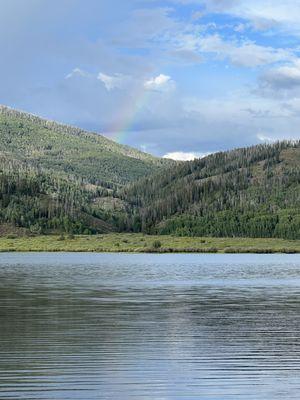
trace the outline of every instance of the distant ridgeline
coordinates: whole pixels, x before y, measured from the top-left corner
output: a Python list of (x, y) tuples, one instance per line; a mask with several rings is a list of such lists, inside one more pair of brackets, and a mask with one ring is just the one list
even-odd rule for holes
[(17, 111), (0, 105), (0, 152), (37, 167), (59, 172), (85, 180), (89, 183), (111, 188), (126, 184), (157, 170), (162, 167), (173, 164), (171, 160), (161, 159), (142, 152), (125, 145), (121, 145), (98, 134), (84, 131), (78, 128), (46, 120), (27, 113)]
[(178, 163), (157, 158), (126, 146), (115, 143), (102, 136), (76, 128), (49, 121), (4, 107), (0, 107), (0, 234), (6, 234), (9, 226), (19, 231), (36, 234), (53, 232), (88, 233), (124, 231), (195, 236), (214, 236), (277, 237), (293, 239), (300, 239), (300, 141), (261, 145), (214, 154), (199, 160)]
[(300, 141), (293, 142), (281, 142), (274, 144), (264, 144), (211, 155), (202, 159), (187, 162), (145, 178), (124, 188), (120, 196), (129, 203), (132, 215), (132, 228), (138, 231), (185, 236), (250, 237), (274, 237), (294, 239), (300, 239)]

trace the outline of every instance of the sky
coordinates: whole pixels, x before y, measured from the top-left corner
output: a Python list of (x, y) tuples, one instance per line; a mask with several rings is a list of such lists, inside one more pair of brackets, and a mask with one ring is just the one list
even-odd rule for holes
[(278, 140), (300, 138), (300, 0), (165, 0), (0, 0), (0, 103), (58, 121), (100, 133), (120, 143), (129, 145), (151, 154), (185, 160), (203, 156), (212, 152)]

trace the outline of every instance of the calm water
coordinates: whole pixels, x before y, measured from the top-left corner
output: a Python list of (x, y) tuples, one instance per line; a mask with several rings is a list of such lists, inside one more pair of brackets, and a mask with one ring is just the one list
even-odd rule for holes
[(0, 254), (0, 399), (83, 399), (140, 399), (144, 400), (189, 399), (300, 399), (300, 255), (170, 255), (86, 254)]

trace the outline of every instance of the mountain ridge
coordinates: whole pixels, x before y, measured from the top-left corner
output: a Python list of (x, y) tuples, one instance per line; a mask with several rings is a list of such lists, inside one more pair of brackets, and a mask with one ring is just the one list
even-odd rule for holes
[[(17, 115), (22, 118), (26, 117), (31, 118), (37, 122), (43, 123), (51, 128), (52, 127), (56, 128), (63, 134), (65, 134), (67, 129), (69, 134), (85, 135), (93, 139), (97, 140), (99, 137), (109, 148), (109, 144), (113, 143), (117, 146), (115, 147), (120, 149), (120, 153), (122, 153), (121, 149), (125, 150), (126, 148), (128, 151), (128, 156), (139, 159), (143, 159), (143, 157), (151, 159), (160, 159), (160, 157), (153, 156), (148, 153), (136, 149), (127, 145), (121, 144), (110, 139), (100, 133), (93, 131), (86, 130), (75, 125), (64, 123), (58, 122), (58, 121), (41, 117), (33, 113), (22, 110), (17, 109), (1, 104), (0, 105), (0, 114), (7, 113), (5, 114)], [(132, 151), (135, 155), (136, 153), (136, 157), (132, 156), (131, 153)]]
[(0, 151), (10, 153), (20, 159), (24, 159), (36, 165), (43, 166), (47, 168), (63, 170), (68, 173), (72, 172), (89, 180), (100, 181), (116, 185), (122, 185), (165, 166), (176, 162), (159, 158), (113, 141), (102, 135), (69, 125), (59, 123), (41, 118), (36, 115), (13, 109), (2, 105), (0, 109)]
[(235, 236), (300, 238), (300, 141), (284, 141), (273, 144), (264, 144), (217, 153), (164, 170), (163, 174), (157, 173), (125, 187), (121, 195), (132, 207), (132, 228), (150, 233), (171, 234), (193, 236)]
[(129, 147), (117, 144), (100, 135), (67, 125), (60, 124), (2, 106), (0, 110), (0, 220), (1, 224), (11, 224), (34, 234), (62, 232), (76, 233), (139, 232), (155, 234), (170, 234), (180, 236), (278, 237), (292, 239), (300, 239), (300, 141), (281, 142), (257, 145), (215, 153), (194, 161), (178, 162), (156, 158)]
[(48, 120), (1, 105), (0, 110), (0, 224), (11, 224), (19, 228), (24, 228), (34, 234), (60, 231), (78, 233), (112, 232), (117, 230), (113, 217), (98, 206), (97, 199), (108, 195), (127, 183), (172, 164), (172, 160), (163, 160), (129, 147), (121, 145), (93, 132), (87, 132), (82, 129)]

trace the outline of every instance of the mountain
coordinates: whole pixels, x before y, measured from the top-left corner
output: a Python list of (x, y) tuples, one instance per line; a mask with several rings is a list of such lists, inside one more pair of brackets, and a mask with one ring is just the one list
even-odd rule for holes
[(162, 234), (172, 234), (186, 236), (214, 236), (277, 237), (295, 239), (300, 239), (300, 141), (294, 142), (280, 142), (273, 144), (265, 144), (213, 154), (205, 158), (183, 163), (145, 178), (125, 187), (119, 195), (126, 202), (131, 213), (130, 228), (134, 230)]
[(102, 208), (99, 199), (104, 196), (110, 199), (114, 191), (127, 183), (148, 175), (175, 163), (174, 161), (157, 158), (129, 147), (118, 144), (102, 136), (73, 127), (42, 119), (33, 115), (0, 106), (0, 220), (3, 232), (3, 224), (10, 224), (28, 229), (33, 233), (60, 231), (79, 233), (106, 232), (116, 230), (113, 214)]
[(122, 231), (193, 236), (242, 237), (273, 237), (300, 239), (300, 141), (265, 144), (213, 154), (202, 159), (180, 163), (157, 158), (111, 141), (99, 135), (43, 119), (4, 107), (0, 107), (0, 235), (7, 231), (6, 226), (15, 227), (20, 231), (34, 234), (58, 232), (81, 233), (87, 234), (101, 232)]
[(126, 184), (156, 171), (165, 166), (175, 164), (171, 160), (161, 159), (139, 151), (130, 147), (118, 144), (96, 133), (87, 132), (82, 129), (46, 120), (30, 114), (14, 110), (4, 106), (0, 106), (0, 152), (5, 155), (46, 170), (63, 173), (85, 180), (89, 183), (106, 187), (114, 187)]

